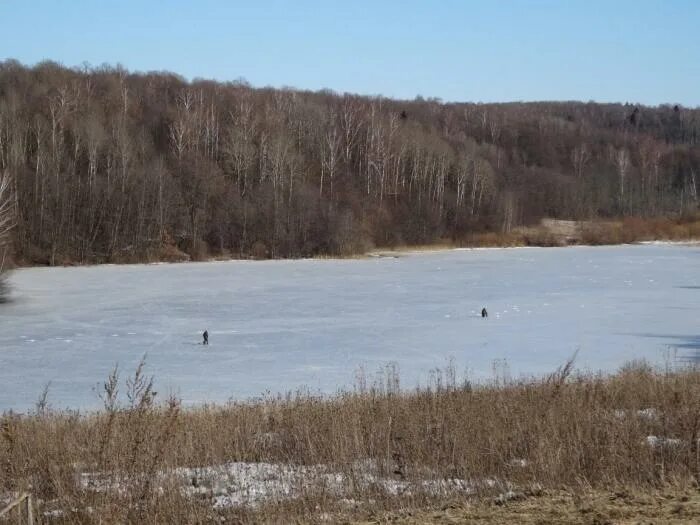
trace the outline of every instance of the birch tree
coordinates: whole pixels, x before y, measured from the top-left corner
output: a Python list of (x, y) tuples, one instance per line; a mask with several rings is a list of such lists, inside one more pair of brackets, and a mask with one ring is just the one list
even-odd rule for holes
[(16, 212), (17, 212), (14, 188), (9, 172), (3, 170), (0, 174), (0, 302), (7, 300), (8, 292), (6, 280), (11, 244), (11, 234), (16, 222)]
[(329, 200), (333, 203), (334, 183), (336, 174), (340, 159), (341, 147), (341, 136), (338, 129), (335, 125), (334, 115), (331, 115), (330, 120), (324, 133), (321, 139), (321, 169), (319, 187), (319, 197), (323, 198), (324, 182), (326, 177), (328, 178), (329, 188)]
[(624, 210), (625, 204), (625, 194), (627, 178), (630, 166), (630, 157), (627, 149), (623, 147), (618, 149), (614, 148), (611, 149), (611, 156), (617, 171), (618, 177), (618, 199), (621, 210)]
[(581, 143), (573, 148), (571, 155), (571, 159), (576, 178), (580, 181), (583, 177), (583, 173), (587, 165), (591, 159), (591, 154), (589, 146), (585, 143)]

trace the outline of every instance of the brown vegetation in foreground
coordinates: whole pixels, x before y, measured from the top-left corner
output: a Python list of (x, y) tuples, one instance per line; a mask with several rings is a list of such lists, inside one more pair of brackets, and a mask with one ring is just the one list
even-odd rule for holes
[[(185, 409), (175, 400), (156, 405), (152, 385), (140, 371), (123, 385), (114, 374), (104, 386), (105, 410), (95, 414), (53, 413), (41, 399), (34, 414), (0, 416), (0, 495), (32, 490), (43, 521), (81, 523), (191, 523), (220, 521), (275, 522), (366, 519), (384, 512), (495, 502), (506, 504), (559, 489), (574, 493), (585, 489), (647, 491), (673, 486), (682, 491), (692, 490), (700, 476), (700, 371), (692, 368), (670, 373), (640, 365), (627, 367), (612, 377), (571, 375), (570, 365), (544, 379), (521, 381), (498, 380), (486, 385), (456, 384), (454, 371), (435, 372), (431, 389), (407, 392), (398, 391), (398, 377), (389, 369), (379, 383), (369, 389), (360, 378), (356, 391), (324, 399), (303, 393), (253, 402)], [(294, 499), (276, 498), (253, 507), (213, 508), (211, 494), (188, 495), (170, 474), (175, 467), (203, 467), (229, 462), (261, 462), (309, 467), (309, 475), (294, 488)], [(430, 490), (449, 480), (463, 480), (469, 491)], [(320, 466), (336, 474), (342, 489), (313, 472)], [(375, 482), (362, 482), (367, 469), (372, 469)], [(380, 479), (401, 484), (402, 490), (392, 490)], [(126, 404), (118, 404), (118, 389), (125, 389)], [(61, 518), (43, 514), (48, 510), (62, 510)], [(82, 483), (88, 472), (92, 483)], [(188, 486), (198, 488), (195, 477)]]
[(583, 488), (574, 492), (561, 490), (541, 491), (505, 505), (499, 505), (489, 500), (478, 500), (470, 503), (442, 505), (433, 509), (379, 513), (371, 518), (358, 521), (355, 525), (373, 525), (387, 523), (402, 525), (446, 524), (455, 525), (501, 525), (506, 524), (529, 525), (638, 525), (642, 524), (665, 525), (693, 525), (700, 522), (700, 490), (696, 487), (667, 486), (664, 490), (626, 490), (606, 491)]

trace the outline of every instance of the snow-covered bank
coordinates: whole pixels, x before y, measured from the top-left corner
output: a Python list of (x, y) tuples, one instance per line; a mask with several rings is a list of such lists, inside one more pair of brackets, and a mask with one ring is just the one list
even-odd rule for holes
[[(325, 393), (351, 386), (360, 368), (371, 382), (376, 371), (395, 362), (404, 388), (431, 382), (431, 369), (445, 366), (452, 357), (459, 377), (466, 371), (471, 379), (488, 378), (494, 374), (543, 374), (552, 371), (578, 349), (578, 367), (611, 371), (629, 360), (644, 358), (659, 364), (669, 352), (692, 360), (700, 348), (697, 326), (700, 283), (697, 246), (656, 244), (640, 246), (464, 250), (359, 260), (246, 261), (209, 263), (28, 269), (11, 274), (16, 301), (0, 306), (0, 410), (30, 408), (49, 382), (49, 402), (56, 408), (91, 408), (100, 405), (95, 388), (118, 362), (122, 371), (131, 371), (144, 354), (161, 396), (173, 391), (187, 403), (236, 399), (306, 387)], [(210, 347), (199, 345), (204, 328), (210, 333)], [(485, 305), (490, 317), (484, 321), (478, 314)]]

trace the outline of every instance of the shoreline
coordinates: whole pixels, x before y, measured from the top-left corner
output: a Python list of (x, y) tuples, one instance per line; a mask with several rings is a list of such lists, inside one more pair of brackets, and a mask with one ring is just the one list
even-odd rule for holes
[[(676, 358), (672, 361), (663, 362), (659, 360), (654, 362), (643, 359), (638, 361), (632, 360), (614, 369), (596, 369), (576, 366), (577, 352), (566, 361), (546, 372), (503, 377), (496, 375), (459, 376), (449, 365), (442, 367), (438, 365), (425, 370), (425, 375), (434, 372), (447, 381), (447, 377), (454, 376), (454, 382), (440, 386), (420, 381), (409, 387), (400, 386), (386, 390), (384, 384), (376, 383), (362, 388), (349, 383), (327, 393), (304, 384), (292, 390), (274, 392), (269, 390), (245, 397), (237, 398), (233, 393), (226, 401), (189, 399), (180, 391), (176, 392), (167, 387), (163, 389), (169, 394), (155, 399), (156, 393), (151, 401), (152, 408), (163, 410), (167, 408), (169, 396), (177, 399), (179, 406), (185, 414), (213, 410), (236, 410), (242, 407), (254, 408), (263, 407), (272, 403), (285, 403), (295, 399), (305, 399), (327, 404), (340, 403), (349, 398), (360, 397), (372, 392), (407, 398), (439, 393), (444, 390), (508, 391), (514, 388), (534, 387), (545, 383), (566, 369), (567, 379), (588, 381), (610, 381), (632, 370), (652, 374), (664, 374), (679, 375), (696, 372), (698, 368), (693, 362)], [(96, 402), (94, 406), (73, 406), (54, 404), (49, 387), (45, 392), (47, 404), (45, 412), (55, 416), (70, 415), (82, 420), (101, 416), (106, 412), (102, 401)], [(45, 393), (37, 392), (31, 408), (0, 407), (0, 418), (10, 415), (17, 417), (31, 417), (36, 415), (36, 400), (40, 400)], [(133, 378), (134, 371), (125, 368), (123, 379)], [(160, 385), (156, 374), (150, 376), (155, 386)], [(380, 365), (374, 375), (381, 375), (386, 367)], [(100, 381), (95, 381), (95, 385), (105, 385), (108, 377)], [(141, 362), (148, 369), (147, 363)], [(400, 381), (400, 373), (396, 376)]]
[(411, 255), (434, 254), (452, 252), (488, 251), (528, 249), (560, 249), (593, 248), (629, 247), (638, 246), (700, 246), (700, 239), (678, 240), (650, 240), (627, 243), (603, 244), (573, 244), (558, 246), (517, 245), (489, 246), (446, 246), (442, 244), (409, 246), (397, 248), (379, 248), (364, 253), (347, 256), (333, 256), (327, 255), (311, 257), (285, 258), (229, 258), (215, 257), (199, 260), (164, 261), (122, 262), (86, 263), (82, 264), (46, 265), (20, 265), (12, 268), (9, 272), (33, 269), (39, 269), (111, 267), (146, 266), (167, 266), (197, 264), (226, 263), (245, 263), (323, 261), (358, 261), (379, 258), (397, 258)]

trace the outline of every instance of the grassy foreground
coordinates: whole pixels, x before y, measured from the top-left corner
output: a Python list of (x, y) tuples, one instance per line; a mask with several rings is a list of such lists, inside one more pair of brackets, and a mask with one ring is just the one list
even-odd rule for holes
[[(94, 414), (52, 413), (43, 397), (32, 415), (0, 415), (0, 509), (13, 494), (27, 490), (34, 494), (40, 523), (366, 522), (443, 523), (604, 523), (647, 518), (657, 523), (691, 523), (700, 519), (698, 481), (700, 477), (700, 370), (656, 371), (642, 364), (628, 366), (613, 376), (574, 375), (569, 364), (548, 377), (524, 381), (496, 380), (484, 386), (456, 382), (454, 370), (435, 371), (433, 389), (407, 392), (398, 389), (398, 375), (390, 368), (371, 387), (360, 377), (355, 391), (323, 399), (303, 393), (253, 402), (185, 409), (174, 399), (158, 403), (152, 383), (140, 369), (124, 382), (114, 373), (104, 384), (104, 410)], [(267, 469), (256, 486), (231, 471), (253, 472), (263, 462)], [(229, 464), (225, 479), (204, 469)]]
[(580, 489), (575, 492), (562, 490), (543, 491), (507, 505), (499, 505), (487, 500), (478, 500), (465, 504), (450, 504), (432, 509), (406, 510), (385, 513), (356, 523), (363, 525), (390, 523), (410, 525), (429, 524), (473, 524), (478, 523), (486, 525), (506, 524), (532, 525), (555, 524), (600, 525), (605, 524), (628, 525), (652, 524), (657, 525), (697, 524), (700, 519), (700, 490), (673, 486), (660, 490), (623, 490), (611, 491)]

